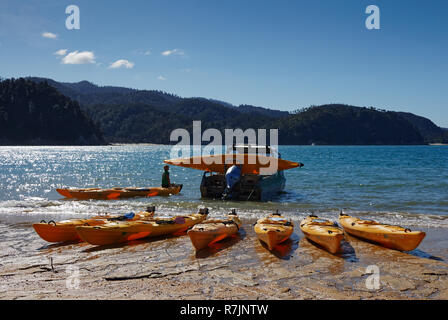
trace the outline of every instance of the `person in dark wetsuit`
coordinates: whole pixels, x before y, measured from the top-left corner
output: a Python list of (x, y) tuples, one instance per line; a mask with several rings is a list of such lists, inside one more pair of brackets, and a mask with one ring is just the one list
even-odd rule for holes
[(169, 174), (169, 167), (170, 166), (166, 165), (164, 167), (164, 173), (162, 175), (162, 186), (163, 188), (167, 188), (171, 187), (171, 184)]

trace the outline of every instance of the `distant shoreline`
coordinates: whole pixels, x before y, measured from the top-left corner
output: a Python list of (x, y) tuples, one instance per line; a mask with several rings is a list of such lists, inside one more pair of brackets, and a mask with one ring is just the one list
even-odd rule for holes
[(163, 146), (167, 144), (148, 143), (110, 143), (109, 146), (127, 146), (131, 145), (142, 146)]

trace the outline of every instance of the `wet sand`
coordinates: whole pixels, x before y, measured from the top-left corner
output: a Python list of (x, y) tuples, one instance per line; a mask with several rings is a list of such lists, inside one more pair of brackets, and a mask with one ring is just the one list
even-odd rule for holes
[[(271, 253), (257, 238), (252, 228), (253, 221), (246, 220), (238, 235), (213, 246), (207, 250), (195, 253), (187, 236), (161, 238), (130, 242), (124, 245), (104, 247), (96, 247), (83, 243), (61, 244), (48, 244), (37, 236), (29, 223), (0, 224), (1, 239), (0, 244), (0, 299), (257, 299), (448, 299), (448, 231), (442, 228), (422, 229), (428, 234), (418, 249), (408, 253), (391, 250), (347, 236), (343, 245), (344, 253), (337, 255), (332, 255), (306, 240), (296, 224), (295, 232), (289, 241)], [(380, 285), (378, 289), (367, 289), (366, 282), (371, 275), (366, 269), (371, 265), (378, 266), (380, 273)]]

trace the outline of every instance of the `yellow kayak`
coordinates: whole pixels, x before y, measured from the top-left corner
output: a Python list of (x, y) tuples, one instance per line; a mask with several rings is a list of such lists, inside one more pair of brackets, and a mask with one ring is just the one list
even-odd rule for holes
[(201, 223), (196, 225), (191, 229), (187, 232), (193, 245), (196, 250), (200, 250), (206, 247), (211, 244), (215, 243), (224, 239), (232, 235), (237, 233), (242, 224), (242, 223), (233, 210), (232, 214), (229, 214), (227, 218), (221, 219), (213, 219), (207, 220)]
[(335, 226), (332, 222), (328, 220), (320, 219), (317, 216), (311, 215), (301, 221), (300, 225), (301, 231), (305, 234), (306, 238), (317, 244), (321, 246), (331, 253), (334, 254), (340, 251), (341, 240), (345, 237), (342, 229)]
[(81, 240), (76, 230), (76, 226), (94, 226), (106, 224), (112, 220), (142, 220), (152, 218), (155, 211), (155, 207), (148, 207), (145, 212), (140, 212), (134, 215), (125, 216), (111, 215), (100, 215), (85, 219), (74, 219), (59, 221), (60, 222), (49, 221), (48, 223), (43, 220), (39, 223), (33, 224), (33, 227), (37, 234), (44, 240), (50, 242), (58, 242), (77, 241)]
[(349, 216), (341, 213), (339, 219), (340, 223), (346, 232), (357, 237), (377, 243), (387, 248), (403, 251), (410, 251), (416, 249), (426, 235), (425, 232), (419, 231), (414, 231), (398, 226), (381, 224), (371, 220), (364, 220)]
[(254, 229), (259, 239), (268, 245), (269, 250), (273, 250), (277, 245), (287, 240), (291, 235), (293, 233), (294, 227), (293, 223), (287, 220), (279, 214), (274, 214), (270, 216), (258, 220), (254, 227)]
[(204, 209), (197, 213), (185, 216), (165, 217), (159, 217), (144, 221), (116, 222), (106, 224), (98, 226), (80, 226), (75, 229), (82, 240), (94, 245), (106, 245), (125, 242), (149, 237), (153, 237), (171, 234), (179, 234), (187, 230), (194, 225), (201, 222), (206, 219), (208, 213), (208, 209)]
[(182, 184), (178, 185), (174, 185), (168, 188), (159, 187), (137, 188), (128, 187), (128, 188), (118, 188), (103, 189), (97, 188), (75, 189), (55, 189), (58, 193), (67, 198), (71, 198), (75, 199), (84, 200), (89, 199), (106, 200), (123, 199), (135, 197), (167, 196), (177, 194), (182, 190)]

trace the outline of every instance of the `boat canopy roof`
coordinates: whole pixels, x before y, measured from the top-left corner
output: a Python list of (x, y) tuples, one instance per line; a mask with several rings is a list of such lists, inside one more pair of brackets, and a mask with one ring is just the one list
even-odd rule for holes
[(279, 154), (277, 149), (274, 147), (268, 145), (264, 145), (242, 144), (238, 145), (236, 144), (232, 144), (234, 145), (228, 147), (227, 149), (227, 153), (236, 152), (246, 154), (257, 154), (261, 152), (262, 153), (267, 155), (271, 155), (280, 158), (280, 154)]

